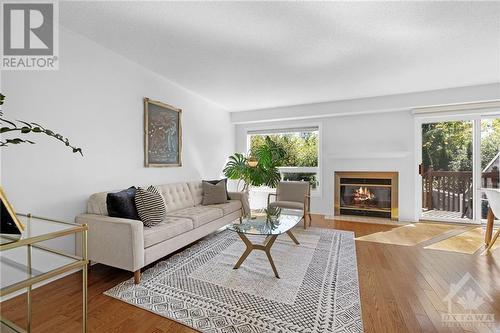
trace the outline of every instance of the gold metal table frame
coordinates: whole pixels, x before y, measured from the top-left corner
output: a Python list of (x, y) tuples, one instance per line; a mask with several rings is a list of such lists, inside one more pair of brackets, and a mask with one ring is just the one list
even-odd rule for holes
[[(14, 332), (32, 332), (32, 287), (33, 285), (73, 270), (82, 269), (82, 316), (82, 332), (87, 332), (88, 294), (88, 275), (87, 236), (88, 226), (74, 223), (66, 222), (25, 214), (18, 214), (16, 215), (26, 217), (30, 223), (36, 223), (33, 219), (37, 219), (67, 225), (68, 228), (35, 236), (18, 239), (17, 237), (4, 234), (0, 237), (13, 241), (4, 244), (0, 244), (0, 253), (12, 249), (23, 246), (27, 246), (27, 270), (28, 278), (0, 289), (0, 297), (7, 295), (22, 289), (26, 288), (27, 292), (27, 329), (25, 330), (5, 318), (0, 317), (0, 331), (3, 329), (9, 329)], [(75, 260), (74, 262), (61, 266), (49, 271), (36, 276), (32, 276), (32, 250), (33, 248), (52, 253)], [(82, 241), (82, 256), (80, 257), (47, 247), (36, 243), (77, 233), (81, 233)]]
[[(267, 236), (262, 244), (257, 244), (253, 243), (246, 237), (245, 233), (241, 232), (236, 232), (242, 240), (246, 246), (246, 249), (238, 261), (232, 269), (238, 269), (248, 256), (253, 250), (261, 250), (265, 252), (276, 278), (280, 278), (270, 252), (272, 246), (279, 235), (271, 235)], [(292, 240), (296, 245), (300, 244), (291, 231), (289, 230), (285, 232)]]

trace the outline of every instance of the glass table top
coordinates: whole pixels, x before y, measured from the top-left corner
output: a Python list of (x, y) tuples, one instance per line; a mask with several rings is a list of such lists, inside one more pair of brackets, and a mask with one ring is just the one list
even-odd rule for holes
[(301, 220), (303, 216), (303, 210), (286, 209), (282, 209), (279, 215), (268, 218), (265, 216), (260, 216), (248, 218), (243, 218), (243, 222), (229, 225), (227, 229), (240, 233), (255, 235), (279, 235), (288, 231), (297, 225)]

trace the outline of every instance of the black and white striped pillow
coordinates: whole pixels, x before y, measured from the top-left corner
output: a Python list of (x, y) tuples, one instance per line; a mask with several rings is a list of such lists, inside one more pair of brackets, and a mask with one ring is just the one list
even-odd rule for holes
[(149, 186), (146, 190), (142, 188), (138, 188), (135, 197), (135, 202), (139, 217), (145, 226), (150, 227), (162, 222), (166, 216), (166, 206), (164, 200), (162, 196), (157, 189), (153, 186)]

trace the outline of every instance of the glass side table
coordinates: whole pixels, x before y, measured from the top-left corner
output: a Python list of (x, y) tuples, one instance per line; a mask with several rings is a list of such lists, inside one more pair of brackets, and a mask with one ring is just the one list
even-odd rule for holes
[[(27, 289), (27, 329), (25, 330), (5, 318), (0, 318), (0, 332), (31, 332), (32, 320), (32, 285), (56, 277), (73, 270), (82, 269), (83, 282), (82, 287), (83, 291), (82, 310), (83, 314), (82, 331), (87, 333), (87, 282), (88, 278), (87, 237), (88, 226), (67, 222), (18, 213), (17, 216), (25, 228), (21, 235), (0, 234), (0, 298), (23, 289)], [(70, 254), (51, 248), (49, 243), (51, 239), (81, 233), (82, 245), (81, 257)]]

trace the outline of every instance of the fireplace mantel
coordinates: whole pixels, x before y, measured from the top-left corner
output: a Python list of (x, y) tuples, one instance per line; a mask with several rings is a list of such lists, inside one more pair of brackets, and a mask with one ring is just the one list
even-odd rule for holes
[(398, 220), (398, 172), (377, 172), (355, 171), (340, 172), (335, 172), (335, 182), (334, 209), (335, 215), (348, 215), (367, 216), (389, 218), (393, 220)]

